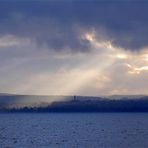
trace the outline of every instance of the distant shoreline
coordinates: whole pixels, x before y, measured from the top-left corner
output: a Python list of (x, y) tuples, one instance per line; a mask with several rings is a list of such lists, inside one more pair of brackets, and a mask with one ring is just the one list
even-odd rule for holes
[[(10, 113), (15, 112), (15, 113), (19, 112), (24, 113), (52, 113), (70, 113), (90, 113), (111, 112), (139, 112), (148, 112), (148, 96), (141, 97), (137, 98), (127, 98), (123, 97), (122, 99), (114, 99), (97, 97), (73, 96), (66, 96), (68, 97), (64, 99), (66, 100), (58, 101), (48, 102), (50, 98), (49, 97), (51, 96), (42, 97), (44, 96), (24, 96), (14, 95), (10, 96), (4, 95), (6, 96), (0, 96), (0, 112), (5, 112)], [(59, 97), (60, 99), (60, 96), (54, 96), (52, 99)]]

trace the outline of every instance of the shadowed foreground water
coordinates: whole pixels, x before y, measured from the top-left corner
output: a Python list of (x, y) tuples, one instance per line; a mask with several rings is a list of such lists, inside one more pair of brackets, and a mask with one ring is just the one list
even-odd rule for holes
[(26, 114), (20, 113), (13, 114), (0, 114), (0, 148), (61, 148), (126, 148), (148, 148), (148, 113), (82, 113), (48, 113), (44, 114), (34, 113), (35, 114), (30, 113)]

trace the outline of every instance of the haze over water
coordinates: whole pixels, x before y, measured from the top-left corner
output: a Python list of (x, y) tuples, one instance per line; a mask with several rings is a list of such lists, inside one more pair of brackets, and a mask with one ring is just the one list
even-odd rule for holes
[[(148, 111), (148, 18), (148, 0), (47, 0), (0, 0), (0, 113), (0, 148), (70, 148), (148, 148), (148, 122), (147, 113), (138, 113), (139, 112)], [(94, 96), (110, 96), (104, 102), (90, 101)], [(90, 96), (88, 100), (82, 101), (73, 96)], [(109, 113), (109, 111), (132, 111), (137, 113)], [(108, 111), (108, 113), (88, 113), (91, 107), (94, 111)], [(53, 108), (63, 112), (65, 108), (68, 113), (51, 113)], [(47, 111), (50, 113), (27, 113), (31, 110), (32, 112)], [(72, 111), (87, 111), (87, 113), (69, 113)], [(21, 108), (25, 113), (11, 113), (17, 111)], [(122, 100), (116, 101), (119, 96), (122, 96)], [(65, 96), (72, 96), (69, 101)], [(53, 104), (47, 107), (47, 102)], [(132, 94), (136, 98), (134, 101)], [(53, 97), (53, 95), (62, 97)], [(41, 108), (46, 105), (47, 108)], [(126, 98), (131, 95), (130, 99)]]

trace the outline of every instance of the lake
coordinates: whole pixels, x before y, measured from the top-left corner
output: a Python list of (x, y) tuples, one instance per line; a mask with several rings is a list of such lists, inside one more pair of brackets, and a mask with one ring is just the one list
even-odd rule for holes
[(148, 113), (25, 113), (0, 113), (0, 148), (148, 148)]

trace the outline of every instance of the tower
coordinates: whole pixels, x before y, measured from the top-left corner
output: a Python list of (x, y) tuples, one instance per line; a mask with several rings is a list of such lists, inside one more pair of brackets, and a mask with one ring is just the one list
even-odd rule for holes
[(76, 101), (76, 96), (74, 96), (74, 101)]

